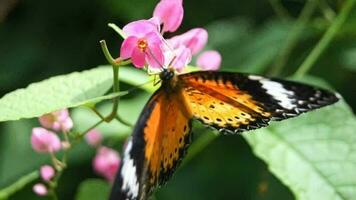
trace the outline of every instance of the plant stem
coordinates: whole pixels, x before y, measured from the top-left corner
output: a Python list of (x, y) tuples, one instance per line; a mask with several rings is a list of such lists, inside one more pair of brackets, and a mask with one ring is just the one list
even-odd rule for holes
[(331, 25), (321, 39), (301, 65), (295, 73), (294, 76), (298, 78), (302, 76), (308, 72), (320, 56), (322, 53), (328, 46), (340, 28), (347, 18), (355, 2), (355, 0), (346, 0), (344, 4), (342, 9), (340, 13), (333, 21)]
[[(120, 97), (117, 97), (113, 99), (113, 106), (111, 114), (105, 118), (106, 123), (107, 122), (110, 122), (112, 120), (116, 117), (118, 108), (119, 102)], [(113, 65), (113, 92), (119, 92), (119, 77), (118, 79), (119, 73), (119, 67)]]
[(27, 174), (29, 175), (24, 176), (9, 186), (0, 190), (0, 199), (7, 199), (12, 195), (16, 193), (18, 191), (25, 187), (25, 186), (39, 177), (39, 175), (38, 171), (34, 171), (34, 172)]
[(113, 66), (117, 66), (118, 64), (117, 62), (111, 55), (106, 44), (106, 41), (105, 40), (101, 40), (100, 42), (101, 46), (101, 48), (107, 61)]
[(271, 6), (275, 12), (280, 18), (284, 20), (288, 18), (290, 18), (290, 16), (288, 12), (283, 6), (280, 1), (281, 0), (269, 0), (269, 2)]
[(271, 71), (269, 74), (273, 76), (280, 74), (282, 70), (289, 58), (292, 51), (296, 45), (307, 23), (316, 9), (318, 2), (318, 0), (308, 0), (297, 20), (294, 24), (286, 39), (285, 45), (282, 47)]
[(77, 135), (77, 138), (81, 139), (86, 133), (100, 125), (100, 124), (104, 122), (104, 120), (102, 119), (95, 124), (83, 132)]
[(122, 124), (132, 128), (133, 126), (131, 123), (125, 120), (121, 117), (118, 115), (115, 117), (118, 122), (122, 123)]
[(118, 26), (113, 23), (108, 23), (108, 26), (111, 28), (117, 33), (124, 39), (128, 38), (127, 37), (123, 31), (123, 30), (118, 27)]

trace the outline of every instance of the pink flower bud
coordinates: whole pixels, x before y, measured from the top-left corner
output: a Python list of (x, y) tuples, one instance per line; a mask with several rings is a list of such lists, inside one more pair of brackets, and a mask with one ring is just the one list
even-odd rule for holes
[(44, 196), (48, 194), (48, 190), (44, 184), (38, 183), (34, 185), (33, 188), (34, 193), (35, 193), (40, 196)]
[(48, 182), (54, 177), (55, 173), (55, 171), (53, 167), (49, 165), (45, 165), (41, 167), (40, 170), (40, 174), (43, 180), (47, 182)]
[(62, 130), (63, 131), (69, 131), (73, 126), (73, 122), (69, 115), (69, 113), (67, 109), (65, 109), (57, 111), (47, 114), (44, 115), (39, 118), (39, 121), (42, 126), (46, 128), (55, 130), (56, 131)]
[(176, 31), (181, 24), (183, 19), (184, 11), (183, 9), (182, 0), (161, 0), (157, 5), (154, 11), (154, 12), (153, 16), (159, 19), (160, 21), (163, 25), (163, 32), (172, 32)]
[(55, 152), (61, 149), (61, 143), (59, 137), (54, 133), (43, 128), (37, 127), (39, 128), (34, 128), (32, 129), (31, 142), (32, 147), (36, 152), (43, 153)]
[(201, 28), (194, 28), (187, 32), (177, 36), (168, 39), (168, 43), (172, 46), (173, 49), (175, 49), (182, 45), (183, 45), (191, 50), (192, 55), (196, 54), (204, 48), (207, 42), (208, 38), (208, 33), (205, 29)]
[(120, 164), (120, 158), (118, 153), (114, 150), (107, 147), (100, 147), (98, 150), (96, 155), (93, 161), (93, 167), (96, 172), (104, 177), (109, 181), (111, 182), (114, 180), (115, 176)]
[(197, 59), (197, 63), (196, 63), (198, 67), (202, 68), (204, 70), (218, 70), (220, 66), (221, 62), (221, 55), (216, 51), (204, 51)]
[(98, 146), (101, 142), (102, 141), (102, 137), (101, 133), (97, 130), (95, 129), (93, 129), (89, 131), (85, 136), (85, 138), (88, 144), (94, 147)]

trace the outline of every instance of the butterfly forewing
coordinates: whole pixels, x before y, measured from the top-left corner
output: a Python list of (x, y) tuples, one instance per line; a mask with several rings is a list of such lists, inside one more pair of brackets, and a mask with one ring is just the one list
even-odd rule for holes
[(219, 130), (225, 133), (237, 133), (242, 131), (256, 129), (268, 125), (269, 120), (281, 120), (299, 115), (304, 112), (337, 102), (338, 99), (334, 93), (318, 88), (295, 82), (282, 80), (265, 78), (260, 76), (242, 74), (238, 73), (214, 72), (195, 72), (180, 76), (186, 85), (184, 92), (187, 103), (194, 117), (203, 123)]

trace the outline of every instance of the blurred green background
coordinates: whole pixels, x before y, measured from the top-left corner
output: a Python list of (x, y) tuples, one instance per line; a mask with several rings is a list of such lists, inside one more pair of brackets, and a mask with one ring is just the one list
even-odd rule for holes
[[(121, 39), (105, 24), (112, 22), (120, 26), (134, 20), (151, 17), (156, 0), (134, 0), (50, 1), (40, 0), (34, 1), (0, 0), (0, 95), (52, 76), (91, 68), (106, 63), (99, 46), (99, 40), (105, 39), (112, 53), (118, 55)], [(305, 24), (302, 33), (288, 55), (281, 54), (286, 45), (288, 36), (305, 4), (305, 0), (266, 0), (262, 1), (200, 0), (184, 1), (185, 17), (182, 26), (176, 34), (181, 33), (194, 27), (206, 27), (210, 33), (208, 49), (218, 49), (223, 57), (223, 70), (239, 71), (287, 77), (293, 73), (302, 62), (321, 37), (341, 8), (342, 0), (320, 0), (309, 20)], [(183, 168), (179, 169), (171, 181), (156, 193), (156, 199), (257, 199), (293, 199), (291, 192), (267, 170), (266, 165), (253, 155), (250, 148), (242, 137), (220, 137), (216, 140)], [(341, 93), (355, 112), (356, 106), (356, 90), (354, 86), (356, 79), (356, 8), (344, 25), (310, 72), (313, 75), (321, 77)], [(39, 168), (40, 164), (48, 162), (45, 155), (38, 155), (31, 150), (29, 140), (31, 128), (39, 125), (35, 119), (0, 124), (0, 188), (7, 186), (22, 176)], [(98, 178), (91, 170), (91, 159), (96, 152), (82, 143), (71, 156), (70, 165), (60, 182), (59, 193), (61, 199), (74, 199), (80, 182), (88, 178)], [(126, 111), (126, 115), (133, 123), (148, 95), (141, 92), (125, 98), (132, 104), (122, 104), (127, 107), (135, 107), (135, 112)], [(31, 185), (9, 199), (38, 199), (31, 191)], [(117, 131), (111, 129), (112, 134), (106, 139), (109, 144), (120, 149), (123, 138), (112, 136)], [(72, 111), (79, 130), (85, 124), (86, 116)], [(285, 60), (281, 73), (274, 73), (274, 67)], [(195, 132), (199, 133), (205, 130), (198, 127)]]

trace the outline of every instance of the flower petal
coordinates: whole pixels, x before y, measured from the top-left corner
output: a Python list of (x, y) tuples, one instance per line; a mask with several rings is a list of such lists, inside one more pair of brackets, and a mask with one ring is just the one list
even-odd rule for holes
[(134, 48), (131, 58), (132, 58), (132, 62), (134, 66), (138, 68), (142, 68), (145, 64), (145, 53), (143, 52), (138, 48)]
[(118, 153), (114, 150), (107, 147), (100, 147), (98, 150), (96, 155), (93, 161), (93, 167), (96, 172), (101, 175), (105, 177), (108, 181), (112, 182), (114, 180), (115, 176), (120, 164), (120, 157)]
[(85, 138), (88, 144), (94, 147), (98, 146), (101, 142), (102, 141), (102, 137), (101, 133), (97, 130), (95, 129), (93, 129), (89, 131), (85, 136)]
[(149, 44), (149, 46), (146, 52), (146, 57), (147, 63), (151, 66), (149, 67), (155, 68), (159, 68), (163, 67), (164, 63), (164, 57), (163, 52), (159, 44), (155, 44)]
[(182, 72), (185, 67), (189, 64), (192, 58), (191, 52), (190, 49), (186, 48), (185, 46), (181, 45), (180, 47), (174, 50), (174, 52), (170, 51), (167, 51), (170, 53), (166, 54), (165, 55), (165, 59), (170, 59), (165, 63), (169, 62), (168, 63), (167, 65), (171, 64), (170, 65), (179, 72)]
[(40, 174), (43, 180), (47, 182), (48, 182), (54, 177), (55, 173), (55, 171), (53, 167), (49, 165), (43, 165), (40, 169)]
[(44, 196), (48, 194), (48, 190), (44, 184), (38, 183), (34, 185), (33, 188), (34, 193), (35, 193), (39, 196)]
[(220, 66), (221, 62), (221, 54), (216, 51), (204, 51), (197, 59), (197, 63), (196, 63), (198, 67), (202, 68), (204, 70), (218, 70)]
[(59, 137), (54, 133), (43, 128), (39, 128), (41, 127), (37, 128), (32, 128), (31, 143), (32, 147), (36, 152), (43, 153), (55, 152), (61, 149), (61, 143)]
[(155, 20), (139, 20), (130, 23), (123, 27), (123, 30), (127, 37), (131, 36), (135, 36), (139, 38), (144, 37), (144, 35), (145, 35), (150, 32), (158, 32), (159, 28), (157, 25)]
[(208, 33), (205, 29), (201, 28), (196, 28), (190, 30), (183, 34), (174, 37), (168, 40), (168, 42), (173, 48), (177, 48), (181, 45), (183, 45), (190, 49), (193, 55), (197, 54), (200, 51), (204, 48), (207, 42), (208, 38)]
[(159, 33), (155, 32), (151, 32), (147, 34), (146, 34), (144, 38), (146, 39), (149, 44), (153, 44), (158, 45), (162, 44), (163, 42), (162, 38)]
[(137, 45), (138, 38), (135, 36), (131, 36), (127, 38), (123, 41), (123, 42), (121, 46), (120, 52), (120, 56), (122, 59), (126, 59), (132, 57), (133, 49), (138, 46)]
[(161, 22), (162, 24), (163, 22), (163, 32), (172, 32), (176, 31), (182, 22), (184, 13), (182, 2), (182, 0), (161, 0), (157, 5), (154, 11), (154, 12), (153, 16), (159, 18)]

